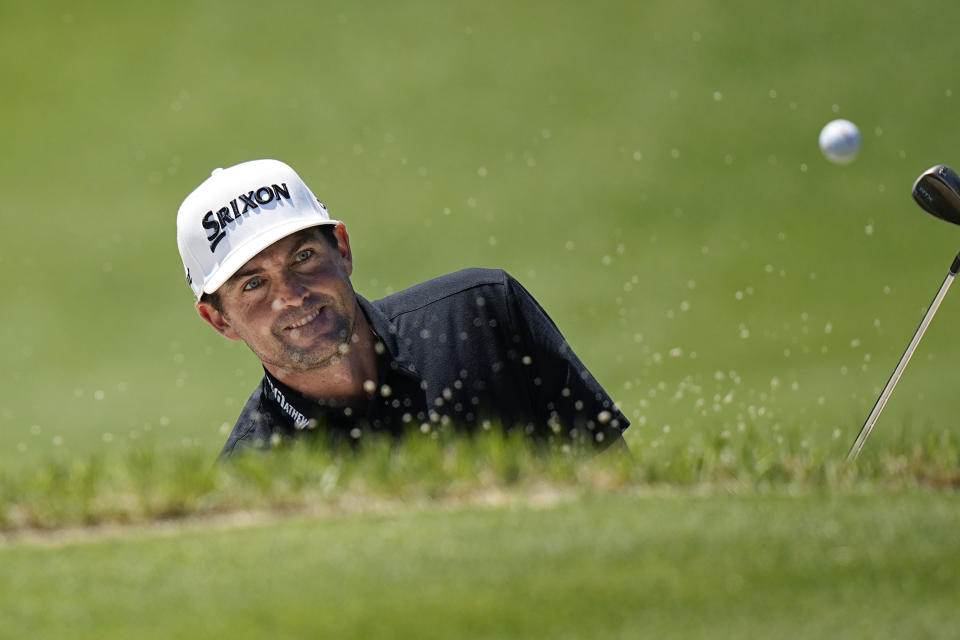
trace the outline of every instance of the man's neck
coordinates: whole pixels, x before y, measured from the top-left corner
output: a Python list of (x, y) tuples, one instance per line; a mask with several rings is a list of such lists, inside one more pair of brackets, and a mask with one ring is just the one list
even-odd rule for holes
[(360, 311), (357, 316), (358, 322), (350, 339), (342, 353), (324, 367), (301, 371), (265, 365), (268, 370), (274, 377), (311, 400), (320, 401), (329, 406), (355, 406), (366, 402), (370, 395), (364, 384), (377, 383), (377, 359), (375, 345), (377, 340), (364, 313)]

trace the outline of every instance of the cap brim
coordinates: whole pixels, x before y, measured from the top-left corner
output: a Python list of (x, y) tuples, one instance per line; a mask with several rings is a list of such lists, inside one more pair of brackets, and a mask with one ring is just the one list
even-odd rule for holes
[(315, 226), (337, 225), (341, 222), (337, 220), (319, 220), (302, 218), (278, 225), (263, 233), (257, 235), (242, 245), (234, 249), (227, 258), (203, 284), (202, 293), (211, 294), (217, 290), (228, 280), (247, 262), (269, 246), (281, 239), (298, 231)]

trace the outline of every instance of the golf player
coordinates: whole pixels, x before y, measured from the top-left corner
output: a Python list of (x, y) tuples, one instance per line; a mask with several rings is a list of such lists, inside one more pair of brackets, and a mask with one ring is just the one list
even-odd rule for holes
[(544, 310), (518, 282), (502, 270), (468, 269), (433, 279), (373, 302), (355, 293), (351, 283), (353, 252), (345, 224), (331, 218), (327, 210), (290, 166), (275, 160), (256, 160), (216, 170), (182, 202), (177, 219), (178, 246), (199, 315), (223, 337), (244, 342), (263, 364), (264, 376), (246, 403), (224, 447), (222, 455), (311, 433), (338, 442), (359, 442), (373, 434), (401, 435), (446, 430), (473, 432), (484, 429), (521, 430), (536, 442), (575, 449), (625, 448), (621, 435), (630, 423), (574, 353)]

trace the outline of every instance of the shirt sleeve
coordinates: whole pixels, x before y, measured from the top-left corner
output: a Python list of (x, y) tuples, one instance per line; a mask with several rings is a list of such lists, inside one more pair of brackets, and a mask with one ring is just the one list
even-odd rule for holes
[(278, 427), (279, 420), (270, 409), (270, 405), (266, 402), (264, 386), (266, 384), (265, 377), (255, 389), (241, 411), (233, 429), (219, 455), (219, 460), (224, 460), (236, 453), (252, 448), (260, 448), (269, 443), (271, 435)]
[(573, 351), (554, 322), (527, 290), (514, 278), (505, 273), (510, 320), (516, 335), (520, 337), (521, 362), (539, 423), (555, 434), (585, 447), (605, 448), (617, 440), (628, 427), (629, 422), (607, 393)]

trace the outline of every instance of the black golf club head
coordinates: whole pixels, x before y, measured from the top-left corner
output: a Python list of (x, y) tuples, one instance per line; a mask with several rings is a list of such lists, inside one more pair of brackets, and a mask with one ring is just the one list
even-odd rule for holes
[(920, 207), (935, 217), (960, 226), (960, 177), (956, 172), (946, 165), (937, 165), (922, 173), (915, 182), (912, 191), (913, 197)]

